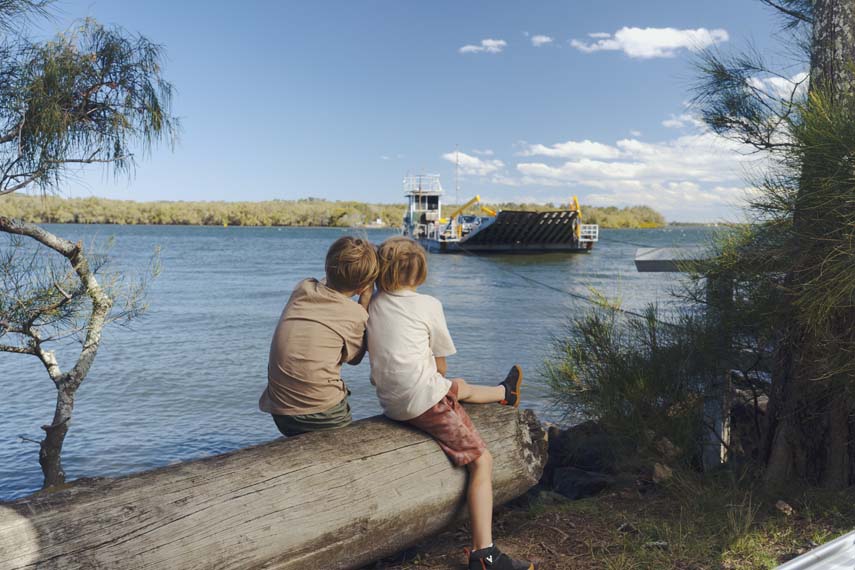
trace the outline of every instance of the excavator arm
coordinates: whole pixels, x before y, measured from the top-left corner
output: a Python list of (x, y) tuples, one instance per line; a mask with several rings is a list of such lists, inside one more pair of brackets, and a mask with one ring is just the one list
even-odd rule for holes
[(480, 196), (476, 194), (476, 196), (458, 208), (451, 214), (448, 217), (449, 220), (453, 220), (460, 214), (475, 203), (480, 202)]

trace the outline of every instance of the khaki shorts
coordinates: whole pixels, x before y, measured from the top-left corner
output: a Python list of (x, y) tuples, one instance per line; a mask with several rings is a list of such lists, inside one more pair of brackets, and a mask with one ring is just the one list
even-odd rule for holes
[(474, 426), (469, 416), (458, 400), (459, 382), (452, 380), (452, 385), (445, 397), (423, 414), (405, 422), (416, 427), (430, 435), (435, 439), (454, 464), (460, 466), (468, 464), (480, 457), (486, 449), (486, 444)]
[(346, 394), (340, 403), (322, 412), (303, 415), (283, 415), (271, 414), (277, 427), (282, 434), (289, 437), (309, 432), (330, 430), (345, 427), (352, 422), (351, 409)]

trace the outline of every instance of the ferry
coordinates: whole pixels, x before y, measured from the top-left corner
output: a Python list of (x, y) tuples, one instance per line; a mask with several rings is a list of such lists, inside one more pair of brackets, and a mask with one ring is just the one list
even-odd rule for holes
[[(444, 218), (442, 211), (442, 189), (438, 174), (420, 174), (404, 177), (404, 194), (409, 202), (403, 221), (402, 234), (418, 241), (428, 252), (445, 253), (528, 253), (561, 252), (588, 253), (598, 240), (599, 227), (595, 224), (583, 224), (581, 208), (575, 195), (569, 208), (565, 210), (536, 212), (509, 210), (495, 211), (482, 204), (477, 195)], [(478, 207), (477, 213), (465, 213), (474, 206)]]

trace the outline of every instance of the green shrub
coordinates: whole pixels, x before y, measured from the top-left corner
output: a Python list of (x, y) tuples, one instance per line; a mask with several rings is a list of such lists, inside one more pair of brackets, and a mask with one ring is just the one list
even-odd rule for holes
[(718, 370), (720, 343), (714, 342), (715, 330), (706, 318), (698, 314), (684, 313), (669, 322), (662, 322), (659, 308), (651, 305), (641, 314), (625, 313), (618, 305), (600, 297), (595, 307), (588, 313), (572, 321), (565, 335), (554, 342), (554, 352), (546, 367), (552, 399), (563, 412), (578, 419), (595, 419), (610, 432), (637, 443), (640, 451), (665, 436), (679, 449), (684, 460), (696, 456), (703, 433), (702, 420), (704, 388), (711, 385)]

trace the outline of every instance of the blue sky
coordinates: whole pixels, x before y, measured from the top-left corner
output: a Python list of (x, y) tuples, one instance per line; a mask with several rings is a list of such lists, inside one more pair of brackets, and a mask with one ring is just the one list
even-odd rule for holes
[(134, 178), (117, 182), (96, 169), (68, 187), (66, 194), (142, 200), (240, 200), (289, 199), (311, 196), (379, 202), (401, 201), (401, 178), (408, 172), (439, 172), (447, 192), (454, 196), (454, 164), (449, 153), (460, 152), (462, 197), (478, 194), (490, 201), (566, 201), (573, 193), (592, 206), (646, 204), (662, 210), (670, 220), (700, 221), (734, 219), (745, 187), (744, 175), (751, 162), (699, 127), (687, 107), (693, 81), (692, 50), (703, 44), (736, 50), (750, 42), (761, 49), (771, 48), (777, 21), (757, 0), (700, 0), (500, 1), (492, 0), (415, 2), (388, 0), (203, 2), (199, 1), (59, 0), (54, 21), (38, 24), (42, 33), (66, 28), (75, 18), (91, 17), (141, 33), (166, 47), (166, 77), (176, 85), (175, 113), (184, 121), (181, 139), (174, 151), (164, 148), (141, 160)]

